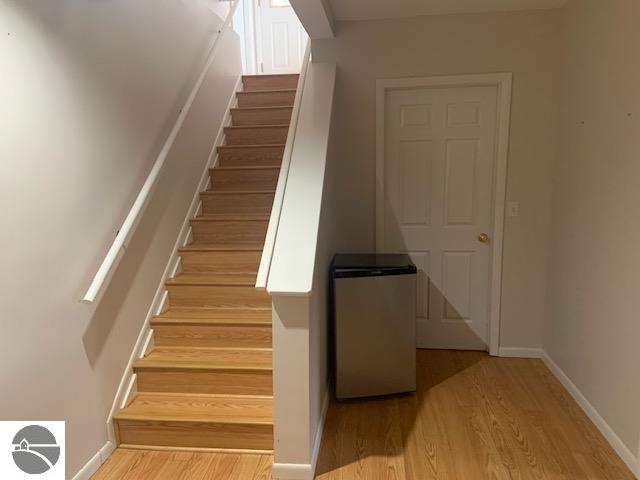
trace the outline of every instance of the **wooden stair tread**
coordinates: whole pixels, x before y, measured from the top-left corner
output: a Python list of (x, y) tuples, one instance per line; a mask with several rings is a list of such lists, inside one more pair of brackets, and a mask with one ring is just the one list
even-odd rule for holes
[(190, 219), (192, 244), (199, 244), (228, 245), (247, 245), (258, 248), (262, 248), (264, 243), (269, 221), (268, 216), (255, 216), (242, 218), (237, 216), (231, 219), (204, 215)]
[(278, 166), (282, 165), (285, 149), (285, 144), (267, 145), (262, 145), (250, 143), (240, 144), (232, 144), (217, 149), (218, 158), (217, 165), (222, 167), (233, 166), (270, 166), (274, 165)]
[[(224, 130), (244, 130), (249, 129), (253, 130), (258, 129), (283, 128), (289, 128), (289, 124), (264, 124), (262, 125), (236, 125), (226, 126)], [(257, 145), (256, 143), (251, 145)]]
[(275, 190), (279, 179), (280, 167), (279, 163), (272, 160), (266, 165), (221, 165), (208, 169), (211, 177), (210, 190), (230, 190), (234, 191), (243, 190), (253, 191), (258, 190)]
[(259, 165), (257, 166), (218, 166), (210, 168), (210, 170), (215, 171), (255, 171), (266, 170), (281, 169), (280, 165)]
[(195, 241), (179, 250), (182, 252), (211, 251), (258, 251), (262, 252), (264, 248), (264, 242), (246, 243), (221, 243), (201, 241)]
[(273, 88), (274, 89), (254, 90), (246, 91), (242, 91), (236, 92), (238, 96), (239, 95), (256, 94), (273, 93), (280, 93), (287, 92), (292, 93), (296, 92), (296, 89), (286, 88), (281, 89)]
[(158, 323), (168, 324), (183, 323), (239, 324), (271, 324), (272, 316), (272, 308), (258, 309), (234, 308), (182, 308), (172, 307), (158, 315), (151, 320), (151, 324)]
[(228, 126), (224, 128), (225, 140), (225, 145), (251, 145), (278, 144), (286, 143), (289, 132), (289, 119), (285, 125), (283, 122), (268, 124), (257, 124), (237, 126)]
[(256, 281), (257, 272), (245, 273), (228, 273), (206, 272), (189, 272), (179, 274), (175, 277), (167, 280), (165, 284), (169, 286), (188, 285), (239, 285), (254, 286)]
[[(292, 110), (293, 106), (291, 105), (277, 105), (273, 106), (264, 106), (236, 107), (230, 108), (231, 112), (236, 112), (257, 111), (266, 112), (274, 110), (280, 110), (285, 109)], [(255, 92), (249, 92), (252, 93), (257, 93)]]
[(269, 425), (273, 423), (272, 402), (272, 397), (268, 396), (196, 394), (152, 393), (138, 393), (128, 405), (114, 414), (114, 420), (214, 423), (255, 424)]
[(179, 253), (186, 252), (263, 252), (263, 245), (240, 244), (236, 245), (225, 245), (201, 243), (192, 243), (179, 249)]
[(176, 370), (221, 370), (226, 371), (235, 370), (272, 371), (272, 349), (262, 348), (218, 348), (196, 347), (154, 347), (145, 357), (137, 359), (134, 364), (134, 370), (149, 369)]
[(299, 77), (299, 73), (275, 73), (271, 74), (246, 74), (242, 75), (242, 79), (259, 79), (268, 78)]
[(270, 217), (269, 215), (239, 215), (233, 214), (226, 216), (220, 216), (216, 214), (207, 214), (203, 215), (200, 215), (189, 220), (191, 223), (206, 222), (262, 222), (269, 221)]
[(200, 195), (245, 195), (266, 194), (275, 194), (275, 190), (208, 190), (200, 193)]
[(254, 144), (240, 145), (242, 144), (236, 145), (220, 145), (216, 148), (219, 150), (223, 150), (246, 149), (253, 149), (276, 148), (282, 148), (286, 145), (281, 143), (277, 143), (275, 144)]
[(225, 220), (236, 221), (267, 221), (270, 219), (270, 215), (264, 214), (235, 213), (206, 213), (194, 218), (201, 219), (217, 220), (221, 221)]
[(242, 108), (277, 106), (294, 106), (296, 95), (296, 90), (284, 85), (285, 88), (274, 86), (263, 86), (261, 90), (254, 85), (252, 90), (236, 92), (237, 102), (237, 107)]
[(249, 316), (245, 317), (200, 318), (192, 318), (188, 317), (180, 318), (158, 316), (151, 320), (151, 325), (154, 326), (170, 325), (174, 326), (178, 325), (187, 326), (257, 326), (270, 326), (272, 322), (270, 315), (268, 319), (255, 319)]

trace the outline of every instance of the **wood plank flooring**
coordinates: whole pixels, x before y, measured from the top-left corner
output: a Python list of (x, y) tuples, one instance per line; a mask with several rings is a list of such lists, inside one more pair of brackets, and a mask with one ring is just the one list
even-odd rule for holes
[[(492, 358), (481, 352), (467, 352), (420, 350), (418, 354), (418, 394), (332, 403), (327, 419), (316, 475), (316, 480), (485, 480), (530, 480), (633, 480), (633, 476), (564, 388), (539, 360)], [(118, 449), (92, 480), (172, 480), (179, 479), (270, 480), (271, 456), (141, 451)]]

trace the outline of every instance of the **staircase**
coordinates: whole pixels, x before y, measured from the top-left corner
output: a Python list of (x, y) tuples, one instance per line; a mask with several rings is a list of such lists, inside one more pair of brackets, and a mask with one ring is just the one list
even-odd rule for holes
[(243, 91), (237, 93), (237, 108), (231, 109), (232, 125), (225, 128), (225, 144), (218, 148), (218, 163), (211, 171), (210, 190), (201, 193), (201, 214), (191, 220), (192, 236), (190, 244), (181, 249), (181, 272), (166, 282), (169, 298), (167, 309), (151, 321), (154, 337), (153, 347), (132, 367), (137, 376), (137, 390), (126, 406), (114, 415), (114, 426), (119, 446), (127, 448), (221, 450), (267, 453), (273, 450), (271, 320), (271, 299), (266, 293), (255, 290), (255, 282), (287, 135), (299, 75), (243, 76)]

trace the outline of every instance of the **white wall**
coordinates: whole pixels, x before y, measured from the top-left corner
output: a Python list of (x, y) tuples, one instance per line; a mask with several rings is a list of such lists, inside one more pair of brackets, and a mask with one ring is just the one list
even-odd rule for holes
[(551, 170), (556, 148), (556, 126), (560, 63), (560, 11), (554, 11), (431, 16), (392, 20), (349, 22), (337, 22), (335, 39), (312, 41), (314, 61), (336, 62), (338, 66), (335, 118), (338, 126), (335, 140), (340, 157), (337, 189), (341, 194), (338, 220), (341, 232), (350, 240), (343, 248), (353, 251), (370, 251), (374, 249), (375, 228), (375, 80), (382, 78), (499, 72), (513, 72), (514, 78), (507, 188), (507, 199), (520, 202), (520, 218), (506, 218), (505, 227), (501, 347), (541, 347), (546, 289), (547, 245), (551, 191)]
[(229, 36), (166, 163), (150, 205), (96, 312), (79, 302), (147, 174), (196, 78), (211, 38), (222, 22), (208, 7), (220, 8), (217, 2), (195, 0), (80, 2), (25, 0), (0, 0), (0, 106), (0, 259), (5, 272), (0, 281), (1, 334), (0, 419), (67, 421), (67, 477), (71, 476), (106, 443), (106, 418), (123, 371), (198, 183), (240, 68), (237, 36)]
[(637, 454), (640, 429), (640, 349), (638, 345), (640, 334), (638, 285), (640, 274), (640, 228), (637, 211), (640, 200), (640, 96), (638, 90), (640, 84), (639, 29), (640, 3), (635, 0), (572, 0), (564, 13), (564, 59), (560, 140), (557, 165), (554, 171), (553, 221), (549, 245), (551, 249), (547, 313), (544, 336), (544, 349), (571, 379), (616, 433), (633, 455)]

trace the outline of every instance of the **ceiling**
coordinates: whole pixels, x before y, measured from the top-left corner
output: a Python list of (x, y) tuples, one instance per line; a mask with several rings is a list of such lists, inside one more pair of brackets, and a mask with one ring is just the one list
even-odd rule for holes
[(361, 20), (412, 17), (423, 15), (462, 13), (471, 13), (559, 8), (563, 6), (567, 0), (328, 0), (335, 20)]

